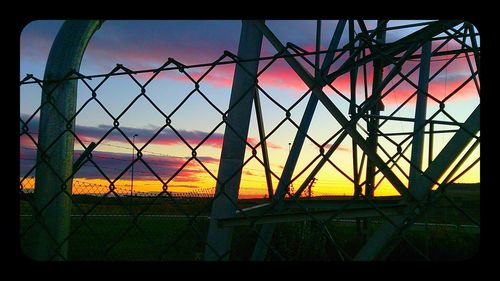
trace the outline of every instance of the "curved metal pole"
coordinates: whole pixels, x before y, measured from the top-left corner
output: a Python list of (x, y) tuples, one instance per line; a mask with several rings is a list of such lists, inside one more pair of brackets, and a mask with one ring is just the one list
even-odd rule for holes
[[(72, 173), (74, 142), (74, 137), (68, 130), (74, 130), (77, 95), (77, 79), (60, 82), (45, 82), (42, 89), (42, 94), (37, 157), (36, 179), (34, 197), (37, 215), (35, 214), (36, 223), (33, 229), (33, 247), (31, 257), (37, 260), (63, 260), (67, 258), (67, 238), (70, 230), (70, 226)], [(102, 21), (96, 20), (70, 20), (64, 22), (53, 43), (47, 62), (44, 75), (44, 81), (57, 81), (66, 78), (71, 71), (79, 71), (82, 58), (87, 45), (95, 31), (100, 28)]]

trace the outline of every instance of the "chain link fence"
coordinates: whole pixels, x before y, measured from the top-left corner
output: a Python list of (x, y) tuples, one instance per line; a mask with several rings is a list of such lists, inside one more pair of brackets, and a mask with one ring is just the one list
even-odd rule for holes
[[(43, 259), (56, 260), (323, 260), (407, 259), (416, 260), (466, 259), (475, 255), (479, 245), (479, 186), (456, 184), (479, 165), (479, 50), (474, 27), (466, 22), (438, 21), (420, 24), (420, 29), (394, 42), (384, 43), (382, 33), (408, 27), (380, 24), (371, 31), (359, 20), (360, 32), (355, 33), (354, 21), (339, 21), (328, 49), (305, 50), (292, 43), (283, 44), (263, 22), (244, 22), (262, 33), (278, 51), (273, 56), (245, 58), (227, 51), (212, 63), (187, 65), (170, 58), (158, 69), (133, 70), (119, 64), (107, 74), (86, 75), (73, 70), (57, 81), (47, 81), (28, 74), (20, 83), (20, 87), (36, 87), (43, 95), (43, 102), (29, 115), (20, 115), (20, 226), (21, 248), (27, 256), (38, 259), (37, 252), (50, 253)], [(272, 67), (279, 64), (290, 67), (303, 81), (305, 91), (295, 94), (295, 99), (284, 102), (277, 92), (260, 81)], [(148, 134), (138, 134), (121, 123), (139, 102), (162, 117), (163, 124)], [(151, 86), (165, 73), (177, 75), (187, 90), (174, 104), (165, 105), (157, 102)], [(225, 147), (236, 141), (242, 147), (243, 158), (240, 165), (232, 165), (230, 174), (221, 174), (224, 158), (214, 159), (207, 155), (205, 148), (214, 146), (214, 139), (222, 135)], [(210, 119), (212, 126), (206, 133), (193, 136), (178, 122), (181, 111), (197, 98), (211, 113), (206, 116), (192, 112), (192, 119)], [(225, 104), (209, 93), (209, 78), (221, 65), (234, 67), (233, 94), (226, 96)], [(116, 76), (127, 83), (134, 96), (117, 112), (110, 110), (101, 97), (106, 94), (106, 84)], [(281, 130), (293, 130), (294, 142), (289, 144), (289, 152), (283, 165), (270, 165), (271, 138)], [(77, 83), (81, 101), (71, 116), (67, 117), (52, 94), (69, 82)], [(70, 174), (61, 177), (51, 158), (58, 145), (67, 137), (74, 139)], [(454, 62), (466, 65), (469, 73), (460, 83), (448, 86), (440, 96), (434, 86)], [(78, 119), (89, 107), (110, 121), (92, 137), (85, 136)], [(238, 187), (256, 166), (261, 170), (260, 196), (251, 198), (238, 197)], [(64, 125), (48, 144), (40, 142), (44, 110), (53, 112)], [(176, 156), (159, 153), (153, 148), (166, 133), (175, 137), (183, 148)], [(241, 108), (248, 108), (248, 119), (254, 119), (257, 136), (252, 138), (242, 131), (234, 116), (241, 114)], [(338, 197), (336, 182), (320, 177), (325, 170), (338, 175), (352, 187), (352, 193)], [(314, 113), (322, 110), (332, 116), (319, 123), (326, 128), (321, 138), (308, 128)], [(41, 190), (43, 175), (39, 168), (58, 176), (56, 192), (49, 195)], [(52, 226), (65, 224), (50, 209), (55, 205), (64, 205), (69, 212), (68, 231), (54, 231)], [(182, 188), (183, 176), (194, 169), (205, 185), (195, 188)], [(463, 90), (466, 86), (475, 96), (465, 109), (455, 106), (455, 97), (466, 94)], [(309, 153), (303, 165), (296, 165), (304, 143), (315, 147), (315, 153)], [(264, 102), (280, 119), (268, 123), (262, 112)], [(388, 186), (397, 196), (375, 196), (377, 191)], [(338, 90), (340, 77), (347, 77), (352, 81), (346, 89)], [(40, 250), (41, 239), (50, 240), (51, 250)], [(351, 37), (343, 47), (338, 44), (344, 32)], [(340, 147), (350, 147), (349, 157), (339, 155)], [(395, 96), (404, 84), (408, 90), (405, 97)], [(239, 96), (234, 94), (238, 78), (251, 83), (240, 83)], [(151, 185), (147, 192), (136, 189), (146, 181)], [(421, 146), (419, 162), (411, 153)], [(259, 65), (255, 75), (249, 67), (251, 63)], [(230, 215), (220, 215), (221, 205), (229, 211)], [(432, 70), (424, 78), (425, 63)], [(329, 187), (321, 190), (315, 188), (321, 183)], [(420, 192), (413, 185), (426, 186)], [(425, 98), (427, 104), (418, 103)]]

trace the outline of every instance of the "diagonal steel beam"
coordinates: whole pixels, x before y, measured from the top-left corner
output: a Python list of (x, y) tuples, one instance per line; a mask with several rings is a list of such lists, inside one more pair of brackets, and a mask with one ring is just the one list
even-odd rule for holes
[(339, 20), (329, 45), (328, 50), (323, 61), (321, 69), (321, 74), (322, 76), (327, 74), (331, 66), (334, 56), (334, 50), (336, 50), (339, 44), (341, 37), (342, 34), (346, 24), (346, 20)]
[(268, 194), (269, 198), (273, 198), (273, 188), (271, 174), (270, 164), (267, 147), (267, 143), (265, 137), (265, 132), (264, 123), (261, 104), (257, 87), (255, 90), (254, 103), (257, 121), (257, 123), (262, 152), (265, 171), (266, 182), (268, 190)]
[[(348, 47), (350, 48), (354, 43), (355, 41), (359, 41), (360, 45), (356, 48), (354, 52), (349, 54), (349, 56), (343, 65), (350, 63), (358, 59), (362, 52), (365, 57), (365, 51), (366, 43), (370, 43), (374, 36), (380, 32), (381, 32), (380, 24), (377, 28), (372, 31), (370, 35), (363, 34), (359, 34), (354, 38), (350, 41), (349, 45), (342, 47), (343, 52)], [(329, 68), (332, 62), (331, 61), (327, 64), (324, 64), (326, 70), (322, 73), (322, 77), (327, 78)], [(334, 80), (329, 81), (331, 82), (322, 82), (326, 84), (330, 83)], [(352, 24), (352, 28), (354, 29), (353, 22), (351, 19)], [(372, 46), (368, 45), (369, 49)], [(324, 81), (328, 81), (325, 78)], [(339, 20), (339, 25), (341, 22)], [(349, 70), (350, 71), (353, 69)]]
[(88, 159), (87, 157), (90, 155), (97, 145), (95, 142), (91, 142), (88, 146), (76, 161), (74, 162), (73, 167), (73, 173), (76, 173), (85, 163)]

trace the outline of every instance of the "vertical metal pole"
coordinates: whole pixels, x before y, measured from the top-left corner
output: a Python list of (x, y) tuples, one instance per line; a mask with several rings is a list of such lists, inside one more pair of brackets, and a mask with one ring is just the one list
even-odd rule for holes
[(317, 20), (316, 40), (316, 45), (315, 64), (315, 77), (319, 77), (321, 73), (320, 68), (320, 57), (319, 50), (320, 52), (321, 33), (321, 20)]
[(273, 197), (273, 188), (271, 174), (270, 163), (268, 154), (267, 145), (265, 138), (265, 132), (264, 123), (261, 106), (259, 94), (256, 87), (255, 92), (254, 103), (256, 112), (257, 122), (263, 157), (264, 167), (265, 165), (265, 170), (266, 182), (268, 190), (268, 195), (270, 199)]
[[(367, 125), (368, 134), (367, 143), (375, 153), (377, 153), (378, 141), (378, 134), (379, 120), (377, 117), (383, 109), (383, 104), (381, 100), (379, 100), (377, 105), (370, 110), (371, 115), (375, 117), (369, 117)], [(381, 58), (373, 60), (373, 71), (372, 94), (375, 100), (380, 99), (382, 89), (378, 89), (381, 83), (383, 75), (383, 63)], [(369, 157), (367, 159), (366, 173), (365, 196), (368, 198), (374, 198), (375, 180), (375, 171), (376, 167)], [(385, 43), (386, 27), (386, 21), (378, 21), (377, 25), (383, 25), (379, 28), (383, 29), (376, 36), (377, 41), (381, 43)], [(369, 219), (365, 218), (362, 223), (363, 227), (362, 234), (363, 240), (366, 240), (369, 227)]]
[[(274, 198), (277, 200), (285, 196), (287, 190), (301, 150), (305, 139), (305, 134), (308, 130), (317, 104), (319, 100), (315, 95), (311, 95), (307, 104), (299, 126), (300, 130), (298, 130), (293, 142), (290, 152), (287, 159), (279, 182), (276, 191)], [(260, 234), (252, 255), (252, 260), (263, 260), (267, 253), (267, 246), (273, 235), (275, 224), (263, 224)], [(328, 52), (322, 64), (321, 75), (326, 75), (334, 56), (332, 51), (337, 48), (346, 23), (345, 19), (338, 22), (338, 23), (328, 49)]]
[(470, 34), (472, 47), (474, 48), (474, 55), (476, 64), (476, 68), (479, 72), (480, 70), (480, 64), (479, 47), (477, 43), (476, 34), (474, 30), (474, 27), (471, 23), (469, 27), (469, 32)]
[[(321, 32), (321, 20), (317, 20), (316, 41), (316, 45), (315, 66), (315, 78), (319, 80), (320, 74), (321, 76), (320, 63), (320, 56), (319, 52), (320, 52)], [(308, 197), (311, 198), (312, 196), (312, 187), (317, 179), (315, 177), (311, 182), (308, 188)], [(310, 226), (312, 227), (312, 223)]]
[[(349, 110), (349, 114), (352, 115), (356, 113), (356, 92), (357, 70), (357, 66), (350, 71), (350, 80), (351, 94), (351, 98)], [(355, 47), (354, 44), (354, 20), (349, 20), (349, 44), (350, 42), (349, 56), (353, 56)]]
[[(367, 63), (363, 64), (363, 68), (364, 90), (364, 95), (366, 101), (368, 98), (368, 85), (367, 76), (368, 78), (367, 72), (367, 68), (366, 64)], [(366, 53), (364, 48), (363, 47), (362, 53), (364, 58), (366, 57)]]
[(360, 185), (359, 186), (359, 181), (358, 164), (357, 146), (354, 140), (352, 140), (352, 146), (353, 154), (352, 152), (353, 158), (353, 170), (354, 190), (354, 194), (353, 196), (357, 198), (360, 196), (362, 191)]
[[(359, 197), (361, 193), (361, 189), (359, 185), (358, 163), (357, 154), (357, 147), (356, 142), (352, 139), (353, 168), (354, 190), (354, 197)], [(351, 100), (349, 110), (350, 115), (356, 114), (356, 93), (357, 71), (358, 73), (357, 67), (350, 71), (350, 80)], [(349, 52), (349, 54), (351, 57), (354, 53), (354, 20), (349, 20), (349, 42), (351, 45)]]
[(427, 94), (429, 79), (429, 75), (431, 51), (431, 40), (423, 44), (422, 49), (421, 62), (419, 72), (419, 76), (416, 107), (415, 112), (415, 117), (413, 133), (412, 148), (410, 161), (413, 165), (410, 166), (409, 179), (409, 189), (411, 193), (415, 189), (420, 187), (416, 186), (416, 181), (420, 176), (420, 172), (417, 170), (422, 170), (423, 153), (425, 130), (427, 99)]
[(429, 167), (432, 162), (433, 158), (433, 152), (434, 134), (434, 122), (431, 121), (429, 125), (429, 140), (428, 157), (428, 165)]
[[(235, 134), (235, 132), (245, 140), (247, 138), (251, 114), (252, 104), (255, 91), (253, 87), (255, 84), (259, 61), (243, 62), (242, 64), (248, 72), (248, 73), (238, 64), (236, 65), (230, 101), (230, 108), (233, 108), (228, 114), (226, 122), (236, 131), (234, 132), (227, 125), (225, 130), (218, 175), (218, 183), (216, 189), (216, 197), (212, 204), (207, 241), (208, 244), (205, 249), (204, 260), (218, 260), (230, 250), (233, 229), (220, 227), (218, 224), (219, 219), (231, 217), (235, 215), (236, 209), (234, 205), (237, 201), (241, 176), (241, 170), (240, 168), (244, 161), (245, 149), (246, 144)], [(243, 59), (256, 58), (260, 56), (263, 35), (261, 31), (248, 21), (243, 20), (238, 50), (238, 56)], [(234, 104), (243, 96), (244, 96), (238, 104)], [(225, 192), (225, 195), (218, 196), (221, 192)], [(223, 259), (226, 260), (229, 258), (226, 254)], [(220, 183), (224, 183), (223, 187)]]
[[(379, 124), (379, 119), (375, 116), (378, 116), (383, 109), (383, 104), (381, 100), (380, 100), (377, 106), (373, 107), (370, 111), (371, 115), (376, 117), (371, 117), (368, 122), (367, 127), (369, 135), (368, 142), (372, 149), (376, 154), (378, 142), (378, 136), (377, 132)], [(373, 91), (373, 90), (378, 89), (383, 77), (383, 63), (381, 59), (374, 59), (373, 64), (374, 71), (373, 75), (372, 94), (376, 97), (374, 98), (379, 100), (382, 89), (378, 91)], [(373, 162), (368, 158), (367, 164), (366, 181), (366, 187), (365, 194), (367, 198), (373, 198), (374, 194), (375, 178), (375, 166)], [(381, 30), (379, 34), (377, 34), (377, 39), (381, 44), (385, 43), (385, 36), (386, 21), (381, 21), (377, 24), (382, 24)]]
[[(71, 197), (63, 192), (64, 187), (69, 195), (72, 191), (72, 182), (70, 178), (73, 164), (74, 136), (67, 130), (74, 130), (75, 119), (68, 124), (66, 120), (70, 120), (74, 116), (76, 109), (77, 87), (77, 80), (67, 80), (59, 84), (55, 82), (43, 83), (41, 104), (52, 102), (41, 107), (37, 157), (36, 181), (34, 195), (36, 210), (42, 210), (39, 214), (33, 229), (33, 248), (32, 257), (37, 260), (62, 260), (67, 259), (68, 244), (65, 240), (69, 234), (70, 228)], [(102, 22), (95, 20), (71, 20), (64, 23), (58, 33), (51, 48), (44, 74), (44, 81), (55, 81), (63, 79), (70, 71), (79, 71), (81, 60), (87, 45), (94, 32), (99, 28)], [(54, 143), (53, 147), (47, 148)]]
[[(131, 198), (133, 197), (133, 193), (134, 175), (134, 163), (133, 163), (135, 156), (135, 147), (133, 146), (132, 158), (131, 175), (131, 187), (130, 194)], [(135, 146), (135, 138), (137, 135), (138, 134), (134, 134), (133, 137), (133, 143)]]
[[(352, 144), (353, 170), (354, 190), (353, 198), (359, 198), (362, 191), (359, 182), (358, 164), (357, 147), (356, 142), (351, 138)], [(350, 71), (350, 82), (351, 98), (349, 110), (350, 115), (356, 114), (356, 92), (357, 72), (357, 68)], [(355, 37), (354, 36), (354, 20), (349, 20), (349, 44), (350, 42), (349, 56), (353, 56), (355, 47), (354, 42)], [(357, 234), (360, 235), (362, 234), (361, 222), (361, 218), (356, 218), (356, 226)]]

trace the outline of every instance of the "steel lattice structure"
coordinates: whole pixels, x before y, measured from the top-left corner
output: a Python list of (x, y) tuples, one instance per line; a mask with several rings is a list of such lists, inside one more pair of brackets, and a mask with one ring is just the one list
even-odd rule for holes
[[(124, 197), (116, 191), (115, 182), (136, 162), (142, 162), (162, 185), (164, 189), (152, 198), (151, 204), (138, 211), (129, 213), (132, 220), (129, 227), (104, 252), (104, 257), (132, 228), (144, 232), (138, 221), (157, 200), (170, 200), (188, 221), (185, 229), (193, 230), (204, 248), (203, 260), (230, 260), (234, 245), (251, 237), (255, 243), (248, 258), (252, 260), (265, 260), (271, 255), (281, 257), (272, 237), (279, 223), (311, 221), (322, 236), (336, 249), (341, 259), (364, 260), (385, 259), (402, 239), (411, 245), (405, 234), (418, 220), (440, 200), (448, 201), (479, 227), (479, 221), (455, 204), (445, 191), (478, 163), (479, 157), (471, 162), (469, 158), (480, 149), (479, 103), (465, 120), (459, 121), (447, 111), (446, 102), (459, 94), (468, 83), (474, 83), (477, 98), (480, 93), (480, 57), (479, 36), (471, 23), (457, 20), (440, 20), (404, 25), (388, 25), (389, 20), (378, 20), (375, 29), (368, 29), (363, 20), (339, 20), (327, 48), (321, 48), (320, 40), (323, 29), (318, 20), (315, 51), (307, 51), (291, 42), (283, 43), (264, 21), (243, 21), (237, 55), (226, 51), (218, 60), (207, 64), (187, 65), (170, 58), (160, 68), (134, 71), (118, 64), (111, 72), (100, 75), (86, 75), (79, 73), (80, 63), (88, 43), (103, 21), (85, 21), (66, 21), (57, 35), (50, 52), (43, 81), (28, 74), (19, 85), (38, 84), (42, 90), (42, 103), (28, 120), (21, 119), (20, 137), (29, 137), (37, 149), (37, 159), (29, 173), (20, 177), (20, 192), (25, 195), (30, 173), (36, 170), (34, 197), (30, 203), (35, 219), (21, 235), (37, 236), (29, 255), (39, 260), (68, 259), (68, 243), (77, 230), (71, 230), (71, 209), (79, 206), (72, 198), (73, 177), (84, 164), (95, 166), (109, 183), (105, 196)], [(217, 184), (213, 195), (200, 212), (192, 213), (178, 204), (178, 198), (169, 191), (169, 183), (190, 161), (197, 162)], [(220, 123), (196, 146), (191, 145), (176, 130), (171, 118), (190, 96), (196, 94), (205, 99), (221, 116)], [(146, 147), (165, 128), (172, 129), (191, 151), (189, 159), (172, 177), (165, 179), (143, 157)], [(147, 100), (165, 117), (165, 125), (140, 148), (120, 128), (120, 118), (139, 97)], [(259, 84), (259, 78), (277, 60), (284, 60), (309, 89), (288, 109), (276, 101), (268, 91)], [(193, 90), (172, 112), (165, 112), (148, 97), (147, 86), (160, 72), (179, 71), (192, 82)], [(113, 131), (119, 132), (137, 152), (137, 157), (113, 180), (92, 160), (92, 152)], [(305, 200), (301, 196), (325, 165), (335, 168), (353, 184), (353, 195), (349, 200), (337, 201)], [(118, 117), (110, 113), (99, 101), (99, 87), (112, 76), (128, 76), (136, 83), (140, 93)], [(113, 127), (98, 141), (87, 145), (73, 132), (78, 114), (90, 102), (98, 102), (113, 120)], [(238, 204), (242, 171), (249, 161), (257, 161), (264, 167), (269, 203), (243, 208)], [(215, 66), (234, 63), (235, 67), (228, 109), (217, 107), (203, 92), (203, 79)], [(342, 249), (328, 225), (336, 219), (355, 219), (376, 229), (366, 237), (362, 246), (352, 255)], [(285, 123), (291, 123), (297, 130), (281, 174), (271, 168), (266, 141)], [(463, 83), (449, 89), (442, 98), (432, 95), (429, 86), (454, 60), (466, 59), (469, 72)], [(225, 126), (223, 145), (217, 174), (212, 173), (197, 154), (197, 150), (220, 126)], [(324, 107), (341, 127), (326, 142), (320, 143), (308, 134), (318, 104)], [(262, 113), (261, 100), (265, 96), (283, 111), (283, 119), (275, 128), (268, 128)], [(332, 156), (344, 141), (350, 141), (352, 148), (352, 172), (343, 171)], [(412, 93), (391, 112), (386, 112), (385, 104), (397, 87), (404, 82), (412, 87)], [(297, 172), (297, 163), (305, 142), (310, 140), (318, 149), (317, 156), (303, 169)], [(399, 194), (398, 200), (382, 201), (373, 194), (382, 181), (387, 181)], [(77, 83), (84, 83), (92, 95), (80, 109), (76, 107)], [(253, 145), (247, 141), (253, 107), (257, 121), (259, 142)], [(440, 133), (453, 134), (440, 151), (433, 149), (433, 136)], [(411, 123), (414, 127), (411, 132), (394, 132), (387, 129), (389, 122)], [(298, 123), (291, 118), (294, 109), (301, 100), (307, 101), (307, 106)], [(39, 136), (35, 139), (29, 129), (29, 123), (38, 112), (40, 116)], [(93, 229), (85, 220), (102, 201), (98, 201), (89, 210), (84, 210), (78, 227)], [(262, 40), (266, 40), (277, 50), (274, 56), (261, 56)], [(348, 92), (340, 92), (335, 85), (336, 79), (347, 76), (350, 82)], [(208, 227), (205, 233), (194, 225), (210, 209)], [(392, 41), (388, 40), (387, 33), (395, 30), (409, 30), (406, 35)], [(208, 71), (196, 80), (189, 74), (190, 70), (208, 66)], [(75, 140), (87, 149), (73, 162)], [(139, 83), (133, 76), (144, 73), (154, 74), (146, 83)], [(330, 93), (342, 99), (349, 105), (347, 112), (338, 106)], [(413, 116), (402, 117), (397, 114), (404, 107), (411, 107)], [(85, 81), (92, 79), (103, 79), (95, 88)], [(235, 234), (236, 227), (248, 229), (243, 235)], [(452, 126), (447, 130), (438, 130), (433, 126)], [(300, 184), (296, 191), (289, 190), (292, 183)], [(445, 48), (451, 41), (458, 47), (451, 49)], [(177, 240), (159, 254), (160, 259)], [(349, 39), (342, 45), (341, 37), (347, 35)], [(421, 249), (414, 247), (417, 252), (428, 259)], [(448, 121), (438, 120), (437, 116), (446, 116)], [(298, 176), (305, 176), (305, 181), (298, 183)], [(372, 72), (372, 82), (368, 82), (368, 72)], [(440, 62), (434, 71), (430, 65)], [(245, 159), (248, 148), (252, 155)], [(273, 179), (279, 182), (273, 187)]]

